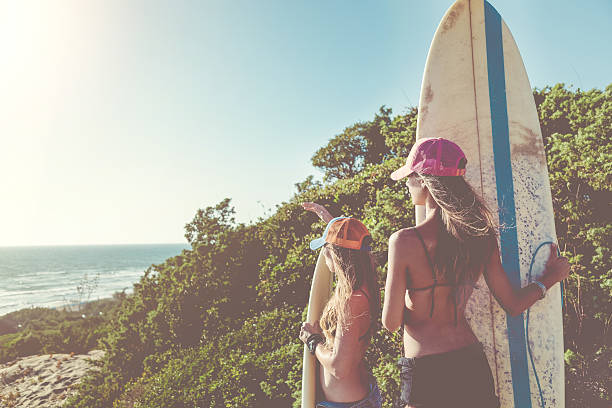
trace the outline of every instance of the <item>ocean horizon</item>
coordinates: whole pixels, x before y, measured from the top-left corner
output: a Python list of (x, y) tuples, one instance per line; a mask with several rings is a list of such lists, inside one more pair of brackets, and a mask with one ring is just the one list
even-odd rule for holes
[(47, 307), (56, 308), (110, 297), (117, 292), (131, 292), (134, 284), (141, 278), (147, 268), (153, 264), (158, 264), (190, 247), (186, 244), (126, 244), (104, 245), (57, 245), (11, 246), (0, 247), (0, 316), (20, 309), (34, 307)]

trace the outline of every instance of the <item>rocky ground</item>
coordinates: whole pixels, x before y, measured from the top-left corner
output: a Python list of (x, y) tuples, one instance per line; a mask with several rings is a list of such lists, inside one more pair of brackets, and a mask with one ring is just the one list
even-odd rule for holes
[(74, 387), (92, 366), (89, 361), (98, 360), (105, 354), (99, 350), (95, 350), (83, 355), (67, 354), (41, 355), (23, 357), (11, 362), (0, 365), (0, 408), (59, 407), (68, 396), (74, 392)]

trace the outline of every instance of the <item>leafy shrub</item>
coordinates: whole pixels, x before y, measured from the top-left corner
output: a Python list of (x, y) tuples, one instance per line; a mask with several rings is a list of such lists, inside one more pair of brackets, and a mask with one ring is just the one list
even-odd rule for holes
[(25, 309), (10, 313), (1, 317), (2, 326), (9, 328), (6, 334), (0, 335), (0, 363), (10, 361), (18, 357), (46, 353), (85, 353), (98, 347), (98, 340), (106, 335), (105, 324), (112, 316), (122, 297), (120, 295), (115, 299), (106, 299), (88, 303), (79, 312), (42, 308)]

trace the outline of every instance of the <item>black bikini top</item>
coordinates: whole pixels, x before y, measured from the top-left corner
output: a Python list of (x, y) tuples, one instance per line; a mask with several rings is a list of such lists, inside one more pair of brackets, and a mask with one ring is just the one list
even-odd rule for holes
[[(430, 319), (433, 315), (435, 304), (434, 305), (435, 295), (435, 289), (438, 287), (453, 287), (453, 292), (452, 296), (454, 305), (454, 319), (455, 327), (457, 324), (457, 301), (455, 292), (458, 285), (456, 283), (438, 282), (435, 272), (433, 263), (426, 247), (423, 239), (421, 235), (417, 229), (413, 228), (419, 239), (421, 243), (431, 270), (433, 280), (433, 284), (423, 287), (419, 288), (415, 288), (407, 287), (408, 290), (418, 291), (431, 289), (431, 298)], [(408, 282), (408, 275), (407, 280)]]

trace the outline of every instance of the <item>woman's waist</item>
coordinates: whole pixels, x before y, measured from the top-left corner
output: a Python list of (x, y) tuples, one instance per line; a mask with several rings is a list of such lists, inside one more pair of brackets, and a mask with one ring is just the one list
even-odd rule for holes
[(473, 343), (457, 348), (443, 352), (418, 356), (414, 357), (404, 356), (399, 359), (398, 364), (401, 366), (407, 366), (411, 367), (420, 366), (427, 366), (431, 364), (435, 364), (450, 365), (454, 362), (463, 360), (472, 362), (475, 361), (475, 356), (486, 359), (482, 343), (477, 341)]
[(437, 324), (431, 321), (426, 323), (414, 325), (405, 325), (403, 332), (403, 343), (404, 355), (407, 357), (420, 357), (433, 354), (437, 354), (451, 351), (472, 345), (479, 342), (465, 319), (460, 319), (457, 325), (452, 324)]
[(321, 379), (321, 384), (326, 400), (338, 402), (350, 402), (365, 398), (370, 389), (370, 385), (373, 381), (373, 377), (370, 371), (366, 367), (364, 362), (361, 362), (356, 370), (354, 370), (344, 377), (340, 378), (336, 378), (330, 373), (325, 371), (321, 365), (322, 374)]

